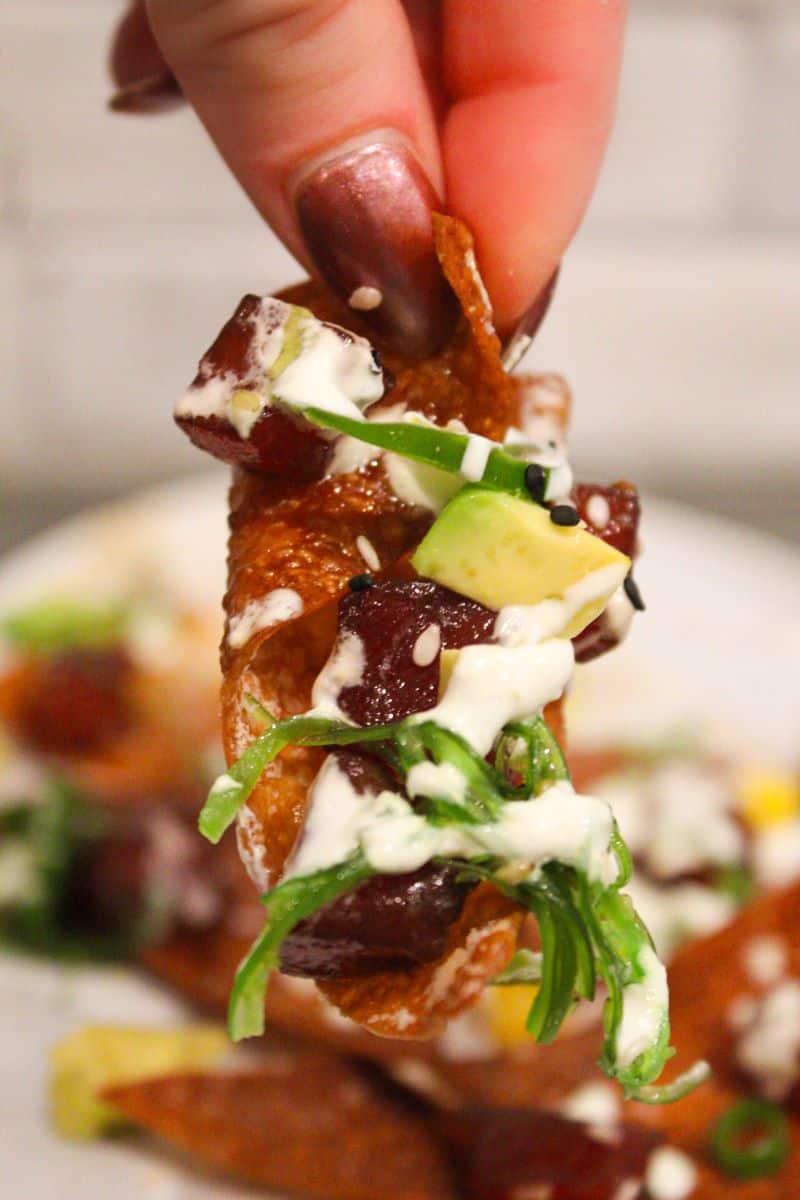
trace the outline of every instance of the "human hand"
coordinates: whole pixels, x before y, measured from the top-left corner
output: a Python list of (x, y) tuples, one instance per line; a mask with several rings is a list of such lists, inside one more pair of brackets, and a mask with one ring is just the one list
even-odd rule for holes
[(466, 221), (476, 239), (477, 256), (501, 332), (534, 331), (546, 308), (554, 274), (592, 193), (612, 121), (625, 17), (624, 0), (138, 0), (117, 28), (111, 65), (119, 90), (111, 102), (117, 111), (157, 111), (186, 96), (256, 208), (292, 252), (383, 335), (417, 353), (426, 353), (445, 337), (453, 314), (433, 252), (430, 211), (442, 208)]

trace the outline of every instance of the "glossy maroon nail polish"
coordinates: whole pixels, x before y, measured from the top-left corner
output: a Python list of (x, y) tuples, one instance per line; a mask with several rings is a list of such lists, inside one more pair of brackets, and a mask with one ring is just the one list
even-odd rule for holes
[(510, 372), (519, 363), (530, 346), (550, 306), (557, 283), (561, 266), (555, 270), (545, 286), (527, 310), (517, 325), (513, 333), (504, 345), (502, 356), (503, 367)]
[(457, 315), (454, 297), (444, 279), (434, 251), (431, 214), (439, 203), (434, 189), (409, 149), (400, 142), (378, 141), (359, 143), (314, 166), (296, 185), (294, 199), (301, 231), (317, 270), (333, 290), (379, 334), (405, 353), (421, 356), (432, 353), (442, 345), (452, 329)]
[(108, 106), (113, 112), (127, 114), (146, 114), (170, 111), (183, 103), (183, 96), (179, 83), (169, 71), (165, 70), (135, 80), (122, 87), (112, 95), (108, 102)]

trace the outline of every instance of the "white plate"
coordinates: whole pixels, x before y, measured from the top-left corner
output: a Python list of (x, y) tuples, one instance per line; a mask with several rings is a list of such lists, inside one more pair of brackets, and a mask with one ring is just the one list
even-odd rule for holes
[[(788, 547), (733, 524), (652, 500), (644, 502), (646, 555), (636, 573), (649, 611), (637, 620), (625, 650), (582, 670), (573, 700), (572, 735), (583, 742), (618, 737), (630, 740), (700, 723), (749, 758), (795, 762), (800, 748), (800, 557)], [(188, 1174), (170, 1160), (129, 1141), (84, 1145), (63, 1143), (49, 1132), (46, 1120), (47, 1050), (59, 1036), (85, 1022), (167, 1023), (180, 1014), (180, 1006), (161, 991), (121, 969), (102, 971), (59, 968), (5, 957), (0, 962), (0, 1178), (21, 1181), (27, 1200), (81, 1197), (90, 1200), (204, 1200), (213, 1195), (243, 1197), (255, 1194)], [(225, 508), (224, 475), (218, 472), (188, 479), (70, 521), (8, 558), (0, 571), (0, 612), (47, 593), (84, 589), (95, 595), (155, 586), (193, 604), (218, 610), (224, 578)]]

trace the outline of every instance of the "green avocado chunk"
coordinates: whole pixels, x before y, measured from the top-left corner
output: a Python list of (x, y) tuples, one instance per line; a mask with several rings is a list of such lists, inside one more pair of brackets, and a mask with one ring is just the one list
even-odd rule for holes
[(603, 611), (611, 594), (621, 585), (631, 565), (630, 559), (582, 527), (554, 525), (546, 509), (511, 495), (477, 486), (463, 488), (444, 509), (412, 557), (412, 563), (418, 573), (495, 610), (512, 605), (532, 606), (549, 599), (565, 600), (560, 636), (573, 637)]

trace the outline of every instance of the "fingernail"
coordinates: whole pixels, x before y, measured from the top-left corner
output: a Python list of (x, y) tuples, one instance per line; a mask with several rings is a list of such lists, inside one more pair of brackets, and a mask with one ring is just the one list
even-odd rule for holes
[(302, 234), (317, 270), (334, 292), (359, 313), (371, 328), (400, 350), (419, 357), (438, 350), (452, 330), (457, 314), (456, 301), (442, 274), (434, 249), (431, 215), (440, 201), (412, 152), (398, 136), (388, 133), (359, 138), (300, 171), (294, 180), (294, 200)]
[(162, 113), (178, 107), (183, 101), (183, 95), (179, 83), (169, 71), (162, 71), (135, 80), (122, 87), (111, 96), (108, 102), (109, 109), (114, 112), (128, 114)]
[(549, 308), (556, 286), (560, 270), (559, 266), (522, 317), (511, 336), (504, 345), (502, 356), (502, 363), (507, 372), (512, 371), (521, 360), (530, 346)]

